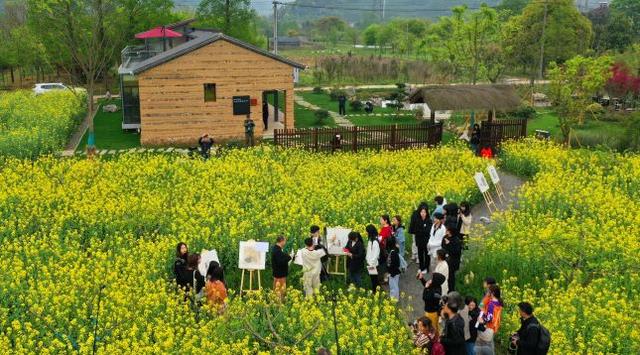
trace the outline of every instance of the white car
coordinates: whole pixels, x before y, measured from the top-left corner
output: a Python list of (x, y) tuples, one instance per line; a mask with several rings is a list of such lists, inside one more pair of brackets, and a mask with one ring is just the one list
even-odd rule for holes
[(61, 83), (36, 83), (33, 89), (33, 92), (37, 95), (56, 90), (69, 90), (69, 88), (63, 84)]

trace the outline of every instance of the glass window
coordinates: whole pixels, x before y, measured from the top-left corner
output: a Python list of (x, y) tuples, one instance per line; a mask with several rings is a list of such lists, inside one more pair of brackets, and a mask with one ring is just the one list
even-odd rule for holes
[(215, 102), (216, 100), (216, 84), (207, 83), (205, 84), (204, 85), (204, 101), (207, 102)]

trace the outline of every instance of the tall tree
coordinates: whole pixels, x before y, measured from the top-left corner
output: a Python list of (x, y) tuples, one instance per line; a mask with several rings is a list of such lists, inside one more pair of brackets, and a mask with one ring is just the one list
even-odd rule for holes
[(602, 6), (592, 10), (587, 15), (592, 24), (594, 35), (593, 49), (599, 54), (609, 50), (613, 50), (621, 52), (631, 44), (633, 40), (633, 35), (630, 30), (633, 26), (631, 18), (624, 13), (606, 6)]
[(550, 84), (549, 96), (558, 114), (560, 126), (565, 142), (569, 143), (571, 131), (574, 126), (583, 124), (589, 106), (592, 101), (592, 96), (602, 90), (609, 79), (612, 75), (611, 68), (613, 61), (611, 57), (605, 56), (593, 58), (577, 56), (560, 65), (552, 62), (549, 72)]
[(524, 8), (529, 4), (530, 0), (502, 0), (500, 4), (495, 8), (499, 11), (503, 11), (506, 16), (504, 17), (509, 17), (521, 14)]
[(258, 17), (256, 12), (252, 9), (250, 0), (202, 0), (199, 5), (196, 13), (199, 24), (206, 27), (212, 27), (219, 30), (228, 35), (262, 47), (266, 42), (265, 37), (258, 32)]
[(71, 73), (79, 70), (81, 75), (80, 80), (86, 84), (89, 127), (89, 136), (93, 138), (93, 126), (92, 113), (94, 109), (93, 97), (97, 80), (109, 67), (114, 54), (119, 30), (113, 21), (117, 18), (117, 7), (114, 0), (29, 0), (30, 21), (34, 28), (47, 30), (41, 32), (41, 36), (52, 56), (57, 56), (66, 70)]
[(522, 15), (511, 17), (504, 28), (505, 49), (507, 57), (512, 59), (512, 65), (528, 67), (532, 80), (536, 77), (539, 68), (544, 68), (546, 64), (553, 61), (561, 63), (577, 55), (585, 53), (590, 47), (593, 36), (590, 21), (577, 11), (573, 0), (542, 0), (530, 2), (523, 11)]
[(636, 0), (613, 0), (610, 7), (614, 10), (627, 15), (631, 21), (631, 27), (629, 27), (632, 36), (636, 39), (640, 39), (640, 1)]

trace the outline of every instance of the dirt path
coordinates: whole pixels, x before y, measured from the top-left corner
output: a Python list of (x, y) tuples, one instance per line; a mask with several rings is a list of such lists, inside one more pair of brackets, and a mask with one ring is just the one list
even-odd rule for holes
[[(412, 299), (404, 298), (399, 302), (404, 310), (407, 306), (411, 306), (412, 312), (407, 315), (407, 321), (414, 320), (424, 314), (424, 304), (422, 297), (423, 285), (415, 279), (418, 269), (418, 264), (410, 262), (406, 273), (401, 275), (400, 284), (400, 290)], [(517, 207), (517, 198), (516, 193), (520, 187), (524, 184), (525, 180), (502, 171), (499, 171), (501, 181), (501, 185), (507, 198), (506, 202), (502, 204), (499, 203), (494, 193), (492, 193), (495, 199), (499, 209), (503, 211), (511, 206)], [(473, 223), (474, 226), (486, 222), (481, 221), (481, 217), (491, 217), (484, 201), (472, 207)], [(462, 261), (464, 264), (464, 252)]]

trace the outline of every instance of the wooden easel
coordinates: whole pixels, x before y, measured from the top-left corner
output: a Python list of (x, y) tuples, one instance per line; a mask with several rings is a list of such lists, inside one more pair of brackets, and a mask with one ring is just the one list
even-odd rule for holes
[[(498, 210), (498, 209), (489, 191), (486, 191), (482, 193), (485, 200), (485, 202), (490, 213), (494, 213), (493, 212)], [(493, 206), (494, 211), (492, 211), (491, 206)]]
[[(255, 292), (261, 290), (262, 286), (261, 285), (261, 275), (260, 270), (250, 270), (242, 269), (241, 284), (241, 285), (240, 289), (241, 293), (246, 292)], [(245, 275), (245, 271), (248, 271), (248, 276), (249, 280), (247, 289), (244, 288)], [(254, 289), (254, 273), (257, 274), (257, 288)]]
[[(344, 276), (346, 280), (347, 274), (347, 256), (345, 255), (331, 255), (329, 261), (328, 269), (328, 273), (332, 275), (344, 275)], [(343, 261), (343, 267), (341, 272), (340, 270), (340, 262), (341, 258)]]
[(497, 171), (494, 166), (490, 165), (487, 168), (488, 171), (491, 179), (496, 191), (496, 193), (501, 204), (507, 201), (506, 197), (501, 186), (500, 179), (498, 174)]
[[(478, 172), (474, 175), (474, 179), (485, 200), (488, 209), (491, 214), (495, 211), (499, 211), (490, 193), (490, 188), (487, 181), (482, 172)], [(491, 206), (493, 206), (493, 212), (491, 207)]]

